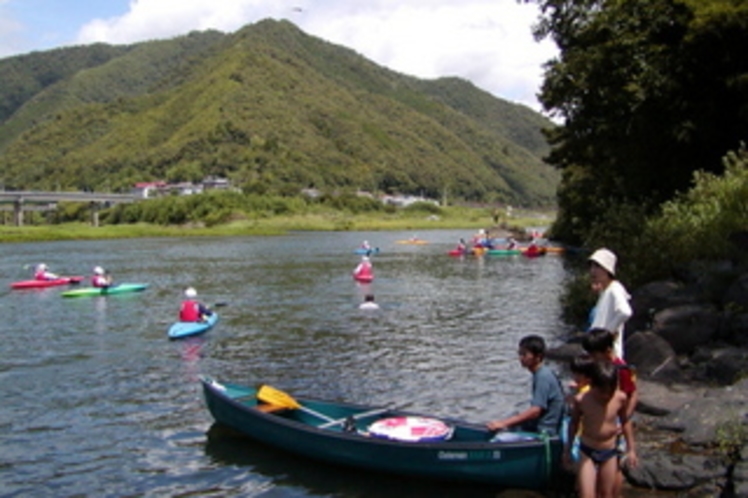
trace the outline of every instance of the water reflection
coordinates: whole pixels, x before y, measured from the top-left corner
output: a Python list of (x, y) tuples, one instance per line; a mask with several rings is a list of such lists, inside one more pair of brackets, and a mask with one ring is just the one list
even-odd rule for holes
[(463, 498), (495, 498), (497, 490), (491, 487), (440, 482), (364, 471), (310, 460), (279, 451), (272, 447), (244, 437), (239, 433), (215, 423), (208, 431), (205, 452), (219, 465), (230, 465), (252, 470), (241, 490), (249, 496), (257, 496), (272, 489), (275, 496), (300, 496), (293, 490), (304, 489), (302, 496), (311, 495), (333, 497), (388, 498), (395, 496), (406, 496), (416, 498), (448, 497)]

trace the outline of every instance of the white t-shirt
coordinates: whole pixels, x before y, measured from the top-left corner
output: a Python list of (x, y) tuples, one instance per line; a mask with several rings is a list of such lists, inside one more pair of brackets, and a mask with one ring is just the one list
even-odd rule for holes
[(608, 286), (599, 296), (595, 309), (594, 318), (590, 327), (592, 329), (598, 328), (608, 330), (616, 334), (614, 345), (614, 352), (617, 357), (623, 359), (623, 342), (624, 324), (631, 316), (633, 312), (629, 302), (630, 296), (624, 286), (618, 281), (614, 279)]
[(376, 303), (372, 301), (366, 301), (368, 302), (364, 302), (359, 305), (359, 309), (366, 310), (372, 310), (379, 309), (379, 305)]

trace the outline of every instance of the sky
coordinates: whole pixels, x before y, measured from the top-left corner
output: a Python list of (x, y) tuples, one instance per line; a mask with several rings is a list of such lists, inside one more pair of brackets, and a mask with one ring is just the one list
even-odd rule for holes
[(121, 44), (179, 36), (194, 30), (216, 29), (227, 34), (266, 18), (287, 19), (309, 34), (352, 49), (376, 63), (404, 74), (427, 79), (455, 76), (469, 80), (478, 87), (500, 98), (523, 104), (537, 111), (542, 109), (536, 97), (542, 81), (542, 64), (558, 54), (555, 45), (548, 41), (535, 42), (531, 30), (539, 14), (538, 5), (521, 3), (516, 0), (115, 0), (0, 0), (0, 58), (41, 50), (98, 42)]

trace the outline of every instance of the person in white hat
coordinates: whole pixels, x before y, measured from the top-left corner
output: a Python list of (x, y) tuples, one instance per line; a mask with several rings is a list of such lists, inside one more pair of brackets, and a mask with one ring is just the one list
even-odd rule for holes
[(112, 284), (113, 279), (112, 279), (111, 275), (107, 275), (104, 269), (100, 266), (96, 266), (93, 270), (94, 276), (90, 279), (93, 287), (103, 288), (110, 287)]
[(597, 302), (591, 313), (590, 325), (588, 330), (603, 329), (610, 331), (615, 335), (614, 352), (618, 358), (624, 359), (624, 325), (633, 313), (629, 301), (631, 297), (623, 285), (615, 278), (617, 258), (613, 252), (606, 248), (602, 248), (595, 251), (588, 260), (590, 264), (589, 269), (592, 287), (599, 295)]
[(45, 263), (41, 263), (36, 266), (35, 271), (34, 278), (37, 280), (55, 280), (61, 278), (57, 274), (50, 272), (48, 267)]
[(183, 291), (186, 299), (181, 303), (179, 317), (179, 321), (186, 322), (197, 322), (204, 321), (207, 317), (212, 315), (212, 311), (204, 305), (196, 300), (197, 294), (196, 290), (192, 287), (189, 287)]

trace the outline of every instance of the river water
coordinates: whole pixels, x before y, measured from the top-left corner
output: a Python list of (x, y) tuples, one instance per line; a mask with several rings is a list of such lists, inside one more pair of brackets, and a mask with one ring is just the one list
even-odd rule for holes
[[(530, 375), (519, 366), (516, 353), (518, 339), (529, 333), (542, 334), (551, 346), (560, 343), (569, 330), (560, 319), (558, 296), (568, 274), (562, 256), (454, 258), (445, 254), (466, 231), (419, 231), (427, 245), (397, 244), (413, 234), (398, 232), (300, 233), (279, 237), (165, 238), (0, 245), (0, 280), (6, 283), (29, 278), (33, 264), (44, 261), (57, 273), (88, 276), (94, 265), (106, 267), (118, 282), (148, 282), (145, 292), (92, 298), (61, 298), (62, 288), (2, 292), (0, 299), (4, 319), (0, 324), (0, 375), (3, 397), (0, 407), (0, 495), (46, 497), (105, 496), (236, 496), (289, 497), (496, 496), (496, 490), (442, 485), (337, 468), (296, 458), (246, 439), (214, 423), (204, 403), (197, 378), (204, 373), (222, 381), (255, 384), (264, 382), (295, 395), (400, 407), (434, 415), (482, 422), (524, 409), (529, 398)], [(171, 342), (165, 333), (176, 317), (184, 287), (195, 286), (203, 303), (220, 303), (218, 326), (201, 336)], [(381, 251), (373, 257), (375, 281), (367, 285), (355, 284), (350, 275), (360, 258), (352, 252), (366, 238)], [(357, 308), (367, 291), (374, 293), (381, 310), (364, 312)]]

